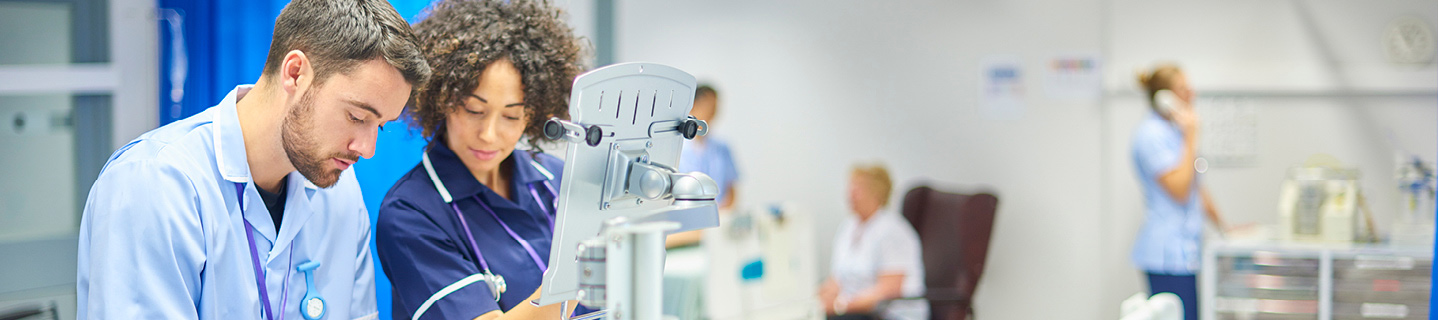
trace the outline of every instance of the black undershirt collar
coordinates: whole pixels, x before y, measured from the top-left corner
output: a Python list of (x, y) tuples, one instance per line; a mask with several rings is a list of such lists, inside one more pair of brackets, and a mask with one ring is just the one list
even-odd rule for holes
[(260, 195), (273, 221), (277, 233), (280, 228), (282, 219), (284, 212), (288, 175), (280, 181), (278, 190), (273, 193), (267, 191), (262, 188), (256, 188)]

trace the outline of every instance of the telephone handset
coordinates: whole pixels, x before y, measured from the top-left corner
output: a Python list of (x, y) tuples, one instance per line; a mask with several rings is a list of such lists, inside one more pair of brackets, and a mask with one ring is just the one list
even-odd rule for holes
[(1177, 94), (1168, 89), (1164, 89), (1156, 92), (1154, 96), (1154, 102), (1158, 113), (1162, 116), (1166, 118), (1170, 117), (1173, 112), (1178, 108), (1178, 104), (1182, 102)]

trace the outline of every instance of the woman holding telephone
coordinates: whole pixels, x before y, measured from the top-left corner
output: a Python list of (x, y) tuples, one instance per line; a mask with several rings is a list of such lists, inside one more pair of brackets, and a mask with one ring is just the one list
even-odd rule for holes
[(1138, 75), (1138, 81), (1150, 103), (1152, 109), (1136, 129), (1132, 142), (1132, 156), (1145, 200), (1146, 219), (1136, 240), (1132, 255), (1135, 265), (1146, 273), (1152, 294), (1168, 291), (1179, 296), (1184, 304), (1185, 319), (1198, 319), (1196, 274), (1199, 268), (1204, 215), (1221, 231), (1229, 229), (1215, 207), (1208, 192), (1200, 183), (1197, 167), (1201, 161), (1197, 157), (1198, 120), (1192, 104), (1195, 94), (1182, 70), (1175, 65), (1164, 64)]

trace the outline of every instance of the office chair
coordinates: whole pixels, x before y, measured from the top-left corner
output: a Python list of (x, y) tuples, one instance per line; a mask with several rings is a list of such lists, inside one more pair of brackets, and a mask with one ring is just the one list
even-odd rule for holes
[(930, 306), (930, 318), (937, 320), (963, 320), (972, 318), (974, 313), (972, 299), (982, 274), (992, 233), (998, 200), (996, 196), (990, 193), (962, 194), (939, 191), (927, 186), (919, 186), (909, 191), (903, 200), (902, 214), (915, 229), (920, 239), (925, 270), (926, 298)]

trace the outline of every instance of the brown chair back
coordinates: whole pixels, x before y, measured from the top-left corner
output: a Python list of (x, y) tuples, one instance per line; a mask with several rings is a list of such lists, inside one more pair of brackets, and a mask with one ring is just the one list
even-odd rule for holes
[(925, 297), (929, 300), (931, 319), (954, 320), (963, 320), (971, 318), (973, 313), (972, 298), (983, 271), (992, 231), (998, 202), (997, 197), (990, 193), (962, 194), (938, 191), (926, 186), (920, 186), (909, 191), (904, 197), (902, 213), (918, 233), (922, 247), (922, 256), (925, 268), (927, 293)]

